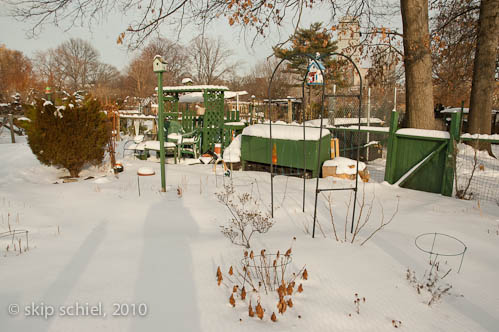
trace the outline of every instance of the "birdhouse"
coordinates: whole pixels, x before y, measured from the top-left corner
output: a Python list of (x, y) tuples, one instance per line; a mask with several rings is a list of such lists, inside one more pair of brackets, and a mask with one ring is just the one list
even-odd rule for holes
[(167, 68), (166, 66), (167, 64), (165, 60), (159, 55), (156, 55), (153, 61), (153, 71), (156, 72), (165, 72)]
[(322, 72), (326, 70), (324, 66), (320, 61), (316, 60), (317, 61), (312, 61), (308, 67), (307, 78), (307, 85), (323, 85), (324, 83)]

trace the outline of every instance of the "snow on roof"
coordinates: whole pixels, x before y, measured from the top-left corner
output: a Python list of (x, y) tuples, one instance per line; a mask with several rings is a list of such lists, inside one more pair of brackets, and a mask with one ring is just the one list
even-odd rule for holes
[(228, 91), (224, 93), (224, 98), (227, 99), (233, 98), (239, 96), (247, 95), (249, 93), (246, 91)]
[[(290, 125), (277, 125), (272, 127), (272, 139), (279, 139), (299, 141), (304, 139), (304, 131), (302, 126)], [(266, 138), (270, 138), (270, 126), (266, 124), (256, 124), (247, 127), (244, 129), (242, 135), (245, 136), (249, 136)], [(305, 132), (305, 140), (319, 140), (321, 131), (320, 128), (312, 128), (306, 127)], [(322, 138), (330, 134), (328, 130), (322, 130)]]
[(450, 136), (449, 132), (445, 131), (431, 130), (420, 129), (410, 128), (402, 128), (404, 129), (400, 129), (395, 133), (399, 134), (413, 136), (427, 137), (438, 138), (448, 139), (451, 137)]
[[(192, 93), (187, 93), (184, 95), (179, 96), (179, 102), (182, 103), (200, 103), (204, 102), (204, 99), (203, 92), (190, 92)], [(236, 97), (238, 95), (242, 96), (248, 94), (246, 91), (225, 91), (224, 94), (224, 99), (228, 99)], [(194, 86), (189, 86), (192, 87)]]
[[(188, 85), (184, 86), (169, 86), (163, 87), (163, 91), (166, 92), (182, 92), (180, 91), (192, 92), (210, 90), (227, 91), (230, 89), (229, 88), (225, 86), (213, 85)], [(155, 90), (157, 91), (157, 87)]]

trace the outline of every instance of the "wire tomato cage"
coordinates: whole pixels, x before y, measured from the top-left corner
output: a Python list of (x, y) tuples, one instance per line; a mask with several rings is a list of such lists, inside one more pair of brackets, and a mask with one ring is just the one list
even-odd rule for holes
[[(465, 243), (459, 239), (453, 236), (447, 234), (435, 232), (433, 233), (425, 233), (418, 235), (415, 239), (415, 246), (424, 253), (428, 253), (431, 262), (433, 256), (433, 260), (431, 271), (437, 262), (438, 256), (448, 257), (452, 257), (461, 256), (458, 272), (459, 273), (461, 269), (465, 254), (467, 250), (467, 247)], [(441, 246), (439, 246), (443, 241), (450, 240), (459, 248), (454, 251), (447, 251)], [(425, 247), (422, 242), (426, 239), (431, 239), (433, 237), (431, 244), (431, 248)]]

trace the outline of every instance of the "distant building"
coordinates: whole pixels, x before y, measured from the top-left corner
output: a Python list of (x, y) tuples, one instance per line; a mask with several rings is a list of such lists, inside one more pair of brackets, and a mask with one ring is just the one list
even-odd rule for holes
[[(363, 82), (365, 85), (365, 80), (368, 70), (362, 63), (361, 57), (362, 55), (359, 47), (361, 34), (359, 20), (351, 16), (345, 16), (340, 19), (338, 30), (338, 40), (337, 44), (338, 48), (337, 52), (344, 54), (350, 57), (359, 69)], [(355, 86), (360, 85), (360, 80), (358, 74), (352, 66), (349, 71), (351, 79), (350, 83)]]

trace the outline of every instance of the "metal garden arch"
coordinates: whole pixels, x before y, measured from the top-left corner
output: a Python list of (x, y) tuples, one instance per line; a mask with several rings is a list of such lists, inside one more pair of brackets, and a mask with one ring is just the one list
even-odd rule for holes
[[(341, 53), (334, 52), (330, 52), (317, 57), (310, 54), (302, 53), (297, 54), (284, 58), (278, 63), (273, 72), (269, 83), (268, 92), (269, 135), (270, 166), (271, 188), (271, 211), (272, 217), (274, 216), (273, 177), (274, 179), (272, 152), (273, 145), (272, 140), (272, 120), (271, 105), (272, 101), (271, 94), (274, 77), (277, 71), (283, 62), (299, 57), (304, 57), (314, 62), (321, 72), (323, 79), (321, 100), (320, 123), (320, 138), (322, 137), (324, 113), (324, 105), (325, 97), (338, 98), (357, 98), (359, 102), (358, 113), (358, 129), (360, 133), (362, 101), (362, 77), (358, 68), (354, 61), (348, 56)], [(352, 64), (355, 69), (360, 80), (359, 94), (338, 94), (326, 95), (325, 91), (326, 83), (326, 78), (323, 71), (318, 61), (331, 56), (340, 56), (346, 59)], [(351, 227), (351, 232), (353, 232), (358, 188), (358, 173), (360, 152), (359, 139), (359, 135), (356, 136), (356, 150), (357, 154), (356, 163), (355, 187), (333, 188), (319, 188), (320, 175), (316, 180), (314, 211), (314, 219), (312, 237), (315, 238), (315, 228), (317, 217), (317, 203), (319, 193), (323, 191), (354, 190), (354, 200)], [(303, 177), (303, 204), (302, 209), (305, 213), (306, 172), (306, 157), (305, 144), (303, 144), (304, 164), (302, 175)], [(306, 127), (314, 127), (305, 125), (305, 111), (304, 109), (302, 115), (303, 137), (304, 142), (306, 138)], [(308, 73), (308, 70), (302, 81), (302, 101), (304, 97), (305, 84)], [(318, 144), (319, 149), (317, 167), (320, 168), (320, 163), (321, 139)], [(321, 174), (319, 169), (317, 173)], [(299, 175), (299, 173), (292, 175)]]

